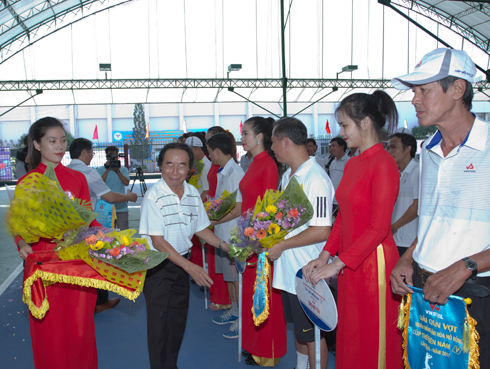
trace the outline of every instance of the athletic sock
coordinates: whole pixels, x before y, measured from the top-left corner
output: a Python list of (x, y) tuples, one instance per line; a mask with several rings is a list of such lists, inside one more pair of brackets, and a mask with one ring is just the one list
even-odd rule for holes
[(236, 302), (231, 302), (231, 311), (232, 315), (237, 316), (239, 315), (238, 303)]
[(308, 355), (301, 354), (301, 353), (297, 351), (297, 362), (296, 369), (307, 369), (308, 357)]

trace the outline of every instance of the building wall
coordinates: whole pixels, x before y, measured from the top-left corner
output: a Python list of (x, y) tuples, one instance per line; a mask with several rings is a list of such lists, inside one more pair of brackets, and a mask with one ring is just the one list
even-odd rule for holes
[[(61, 119), (67, 129), (76, 137), (83, 137), (91, 140), (96, 125), (100, 142), (111, 142), (114, 133), (121, 131), (132, 131), (134, 104), (123, 105), (90, 105), (70, 106), (66, 105), (43, 107), (20, 107), (0, 118), (0, 141), (7, 141), (12, 140), (16, 143), (22, 134), (28, 132), (30, 124), (45, 116), (51, 116)], [(206, 130), (213, 125), (219, 125), (233, 133), (238, 142), (240, 139), (240, 122), (244, 123), (249, 117), (260, 115), (266, 117), (278, 118), (269, 112), (281, 117), (283, 113), (281, 104), (275, 103), (263, 103), (261, 108), (248, 102), (238, 103), (190, 104), (151, 104), (145, 105), (145, 117), (149, 123), (149, 131), (183, 130), (184, 121), (188, 130)], [(310, 107), (305, 104), (292, 103), (287, 106), (290, 117), (300, 111), (295, 117), (303, 121), (307, 128), (309, 136), (325, 138), (327, 120), (333, 138), (341, 132), (334, 113), (339, 103), (318, 103)], [(409, 102), (396, 102), (400, 118), (397, 127), (403, 127), (406, 119), (409, 130), (418, 124), (413, 105)], [(490, 103), (483, 101), (475, 101), (472, 111), (480, 117), (486, 120), (490, 120)]]

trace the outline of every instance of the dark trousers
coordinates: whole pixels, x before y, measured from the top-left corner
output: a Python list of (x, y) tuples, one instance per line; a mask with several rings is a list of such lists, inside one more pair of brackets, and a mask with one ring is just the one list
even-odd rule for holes
[(166, 260), (155, 268), (148, 270), (143, 291), (146, 300), (147, 318), (147, 333), (150, 365), (151, 369), (172, 369), (177, 368), (177, 361), (179, 352), (185, 329), (188, 311), (189, 301), (189, 275), (182, 269), (168, 260)]
[(109, 292), (106, 290), (101, 289), (97, 289), (97, 296), (96, 305), (101, 305), (107, 302), (108, 300)]
[[(472, 304), (468, 306), (468, 311), (471, 317), (473, 317), (477, 322), (476, 329), (480, 336), (480, 339), (478, 344), (480, 356), (479, 355), (480, 369), (490, 369), (490, 296), (483, 298), (472, 296), (468, 296), (467, 294), (463, 294), (458, 291), (454, 295), (465, 298), (470, 297), (472, 300)], [(417, 273), (413, 273), (413, 282), (415, 287), (423, 288), (423, 284), (420, 277)]]

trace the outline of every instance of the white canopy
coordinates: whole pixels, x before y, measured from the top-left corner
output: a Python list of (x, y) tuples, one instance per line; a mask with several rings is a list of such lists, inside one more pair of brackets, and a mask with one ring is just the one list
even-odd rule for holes
[[(0, 3), (0, 113), (36, 94), (36, 89), (43, 89), (42, 93), (26, 101), (22, 106), (91, 104), (206, 102), (236, 102), (247, 98), (256, 102), (283, 102), (282, 80), (281, 21), (280, 1), (187, 0), (181, 1), (159, 0), (120, 1), (112, 0), (7, 0)], [(285, 26), (286, 75), (288, 79), (287, 102), (339, 101), (343, 95), (357, 89), (367, 92), (384, 87), (397, 101), (409, 100), (413, 94), (390, 89), (390, 78), (411, 71), (424, 54), (443, 45), (400, 14), (408, 16), (452, 47), (466, 50), (480, 68), (486, 71), (489, 67), (490, 9), (488, 4), (457, 1), (420, 1), (394, 0), (389, 6), (387, 0), (362, 0), (338, 1), (303, 0), (286, 2), (284, 12)], [(228, 73), (229, 64), (242, 64), (241, 70)], [(357, 71), (339, 73), (347, 65), (357, 65)], [(99, 64), (110, 64), (110, 72), (100, 71)], [(475, 99), (488, 100), (487, 94), (476, 93)], [(475, 87), (487, 88), (486, 82)], [(234, 87), (235, 93), (228, 91), (228, 87)]]

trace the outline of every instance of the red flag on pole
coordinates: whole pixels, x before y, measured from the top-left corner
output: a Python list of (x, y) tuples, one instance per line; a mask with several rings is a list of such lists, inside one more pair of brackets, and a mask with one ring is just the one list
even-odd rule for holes
[(326, 124), (325, 130), (326, 128), (326, 133), (329, 134), (331, 134), (331, 131), (329, 125), (328, 118)]
[(146, 132), (145, 139), (149, 139), (149, 121), (146, 125)]
[(240, 135), (242, 135), (242, 131), (243, 125), (241, 120), (240, 122), (240, 126), (239, 124), (240, 131)]
[(97, 125), (96, 125), (94, 130), (93, 137), (94, 141), (96, 138), (98, 141), (98, 132)]

